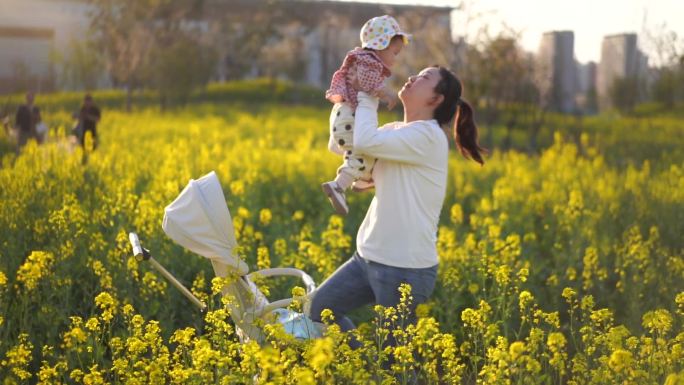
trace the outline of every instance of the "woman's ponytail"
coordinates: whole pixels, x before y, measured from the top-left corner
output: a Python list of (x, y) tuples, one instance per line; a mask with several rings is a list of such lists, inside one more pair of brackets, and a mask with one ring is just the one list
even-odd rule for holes
[(474, 120), (472, 107), (465, 101), (459, 98), (457, 105), (456, 117), (453, 130), (454, 140), (458, 149), (465, 158), (470, 158), (483, 165), (484, 161), (481, 154), (486, 151), (478, 145), (478, 132)]
[(449, 70), (441, 66), (435, 65), (434, 67), (438, 68), (441, 78), (435, 88), (435, 92), (444, 96), (443, 100), (436, 108), (434, 112), (434, 117), (440, 125), (444, 126), (449, 122), (454, 121), (453, 132), (453, 138), (458, 149), (464, 157), (474, 160), (482, 165), (484, 162), (482, 155), (486, 150), (480, 147), (478, 143), (478, 131), (474, 119), (472, 106), (461, 98), (462, 92), (462, 85), (459, 79)]

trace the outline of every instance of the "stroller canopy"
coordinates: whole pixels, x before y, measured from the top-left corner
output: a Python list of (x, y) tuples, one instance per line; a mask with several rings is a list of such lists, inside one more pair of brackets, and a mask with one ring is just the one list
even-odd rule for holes
[(249, 267), (234, 252), (237, 246), (232, 221), (221, 186), (216, 173), (213, 171), (196, 180), (192, 179), (175, 200), (165, 208), (165, 213), (162, 227), (166, 234), (177, 243), (186, 248), (213, 261), (227, 265), (241, 275), (249, 273)]

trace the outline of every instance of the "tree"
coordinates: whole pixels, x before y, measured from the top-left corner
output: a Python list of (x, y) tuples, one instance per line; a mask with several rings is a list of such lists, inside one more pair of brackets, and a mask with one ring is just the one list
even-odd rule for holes
[(668, 109), (674, 108), (676, 102), (681, 98), (682, 88), (684, 85), (680, 79), (682, 76), (682, 71), (677, 67), (671, 68), (667, 67), (658, 69), (658, 78), (653, 84), (651, 91), (654, 99)]
[(102, 46), (105, 53), (107, 68), (117, 84), (124, 86), (127, 91), (127, 111), (131, 106), (131, 94), (133, 89), (140, 86), (148, 86), (158, 91), (162, 108), (173, 102), (185, 103), (193, 90), (197, 87), (204, 86), (213, 75), (216, 61), (216, 55), (210, 44), (205, 31), (207, 23), (201, 20), (204, 4), (204, 0), (90, 0), (94, 7), (92, 23), (93, 38)]
[(640, 79), (635, 76), (627, 76), (629, 77), (616, 78), (609, 90), (609, 92), (612, 102), (616, 109), (623, 113), (631, 113), (639, 99)]
[(276, 37), (271, 38), (261, 49), (258, 61), (259, 67), (263, 74), (270, 78), (284, 77), (295, 80), (300, 80), (304, 77), (306, 65), (306, 56), (304, 50), (304, 43), (301, 37), (300, 24), (295, 22), (284, 26), (282, 28)]
[(649, 49), (654, 60), (654, 70), (655, 80), (651, 86), (651, 90), (654, 100), (660, 103), (667, 109), (673, 109), (678, 102), (684, 100), (684, 39), (678, 36), (675, 32), (668, 29), (667, 25), (663, 24), (654, 28), (644, 32), (645, 37), (645, 45)]
[(394, 84), (400, 87), (408, 77), (423, 68), (437, 64), (451, 68), (458, 72), (457, 63), (457, 47), (452, 41), (449, 26), (450, 20), (428, 9), (408, 11), (397, 18), (402, 28), (413, 33), (413, 40), (406, 48), (394, 71)]
[[(505, 31), (491, 38), (486, 32), (480, 35), (477, 42), (468, 46), (465, 56), (464, 77), (465, 87), (468, 91), (468, 96), (473, 103), (479, 106), (483, 113), (485, 126), (490, 127), (502, 118), (502, 113), (506, 115), (508, 135), (523, 118), (517, 115), (534, 113), (537, 109), (536, 104), (539, 99), (538, 91), (534, 81), (534, 64), (531, 56), (524, 52), (519, 45), (518, 34), (512, 31)], [(489, 129), (485, 138), (485, 143), (489, 146), (493, 146), (493, 130)], [(530, 135), (536, 137), (536, 131), (531, 130)]]
[(152, 49), (144, 71), (146, 84), (150, 86), (158, 92), (160, 106), (162, 110), (173, 104), (186, 104), (192, 91), (198, 87), (206, 85), (213, 73), (217, 57), (213, 51), (188, 35), (182, 34), (172, 34), (173, 38), (164, 39), (164, 43), (156, 44)]
[(267, 1), (257, 5), (251, 5), (255, 7), (251, 12), (237, 13), (229, 12), (210, 21), (208, 35), (216, 47), (219, 65), (217, 70), (220, 80), (239, 79), (250, 73), (258, 73), (275, 72), (265, 68), (272, 64), (268, 60), (260, 61), (262, 53), (271, 54), (272, 50), (278, 51), (281, 47), (275, 47), (282, 38), (282, 31), (276, 26), (283, 25), (290, 19), (287, 6), (275, 1)]
[(93, 40), (71, 40), (68, 51), (66, 55), (59, 52), (53, 52), (53, 61), (57, 64), (60, 69), (61, 74), (60, 79), (60, 88), (81, 89), (93, 89), (97, 87), (98, 80), (102, 77), (104, 62), (102, 54), (98, 49)]
[(93, 6), (91, 14), (91, 38), (97, 46), (101, 48), (105, 56), (105, 67), (117, 85), (125, 86), (127, 92), (126, 109), (130, 112), (132, 91), (141, 81), (141, 72), (154, 41), (155, 13), (161, 3), (169, 0), (90, 0), (90, 4)]

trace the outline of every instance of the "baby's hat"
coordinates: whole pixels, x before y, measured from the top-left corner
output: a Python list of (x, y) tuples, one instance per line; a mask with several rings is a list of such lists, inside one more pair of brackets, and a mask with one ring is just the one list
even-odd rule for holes
[(381, 50), (387, 48), (391, 40), (394, 36), (398, 35), (403, 36), (404, 44), (408, 44), (412, 36), (402, 31), (397, 21), (392, 17), (388, 15), (383, 15), (368, 20), (361, 29), (360, 36), (362, 44), (362, 48), (370, 48), (376, 50)]

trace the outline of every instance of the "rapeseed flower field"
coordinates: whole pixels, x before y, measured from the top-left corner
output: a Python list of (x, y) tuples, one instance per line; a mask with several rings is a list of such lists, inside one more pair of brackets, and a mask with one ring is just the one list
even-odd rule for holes
[[(350, 194), (351, 214), (343, 218), (334, 215), (318, 185), (333, 176), (340, 159), (327, 151), (327, 107), (214, 101), (163, 113), (146, 106), (131, 113), (105, 108), (97, 150), (87, 141), (85, 150), (71, 146), (63, 137), (70, 125), (69, 111), (54, 106), (43, 115), (53, 128), (47, 145), (28, 144), (19, 158), (7, 151), (0, 169), (0, 376), (3, 384), (399, 384), (415, 381), (426, 384), (684, 384), (684, 121), (673, 118), (588, 118), (583, 131), (573, 136), (560, 129), (548, 133), (549, 143), (539, 154), (493, 151), (483, 168), (464, 160), (454, 151), (450, 160), (449, 186), (438, 233), (439, 269), (437, 287), (429, 303), (419, 306), (417, 325), (404, 324), (411, 287), (402, 287), (403, 302), (396, 308), (377, 307), (352, 314), (360, 324), (356, 337), (364, 346), (354, 351), (346, 343), (350, 337), (331, 324), (323, 339), (296, 341), (277, 327), (266, 326), (266, 344), (240, 344), (208, 262), (176, 245), (161, 232), (163, 208), (174, 199), (188, 181), (214, 169), (220, 177), (240, 245), (240, 254), (253, 270), (281, 265), (306, 270), (319, 283), (352, 254), (355, 234), (373, 193)], [(134, 259), (128, 241), (128, 232), (136, 231), (155, 257), (210, 306), (203, 315), (145, 263)], [(266, 288), (270, 298), (288, 297), (292, 282), (282, 278)], [(394, 348), (382, 347), (391, 332), (398, 343)]]

